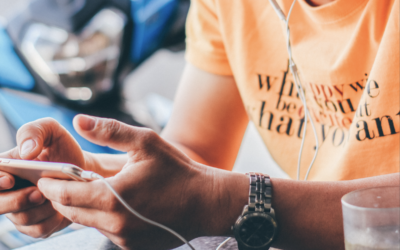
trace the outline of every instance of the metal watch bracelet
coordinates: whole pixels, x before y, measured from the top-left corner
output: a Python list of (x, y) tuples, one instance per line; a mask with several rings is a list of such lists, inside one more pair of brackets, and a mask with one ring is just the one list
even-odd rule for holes
[(272, 188), (271, 181), (269, 175), (266, 175), (259, 173), (250, 172), (250, 173), (245, 174), (249, 176), (250, 185), (249, 192), (249, 198), (248, 211), (263, 212), (270, 213), (271, 209), (272, 193)]

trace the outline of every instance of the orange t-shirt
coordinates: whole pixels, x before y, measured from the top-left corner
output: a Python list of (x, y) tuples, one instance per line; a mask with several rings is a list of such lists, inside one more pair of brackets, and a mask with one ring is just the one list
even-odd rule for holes
[[(304, 0), (297, 1), (290, 19), (291, 39), (294, 60), (297, 64), (306, 94), (307, 104), (316, 126), (320, 146), (318, 155), (310, 173), (309, 180), (347, 180), (399, 172), (400, 154), (399, 120), (400, 116), (399, 91), (399, 0), (340, 0), (318, 7), (312, 7)], [(272, 156), (279, 166), (292, 177), (296, 179), (298, 154), (300, 147), (304, 122), (304, 108), (299, 98), (288, 66), (285, 27), (272, 8), (268, 0), (192, 0), (187, 23), (187, 60), (194, 65), (211, 73), (234, 76), (244, 104), (250, 118), (256, 126)], [(315, 138), (309, 121), (301, 164), (301, 179), (304, 178), (315, 151)], [(286, 15), (293, 0), (277, 0)]]

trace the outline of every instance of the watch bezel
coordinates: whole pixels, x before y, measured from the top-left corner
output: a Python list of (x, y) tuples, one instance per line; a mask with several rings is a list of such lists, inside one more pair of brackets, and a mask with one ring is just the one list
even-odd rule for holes
[[(235, 238), (238, 242), (238, 244), (240, 244), (250, 249), (261, 249), (270, 246), (275, 238), (277, 233), (277, 229), (278, 227), (275, 219), (271, 214), (260, 212), (251, 212), (239, 217), (234, 226), (234, 234)], [(257, 246), (257, 247), (246, 244), (241, 238), (240, 234), (239, 234), (241, 226), (242, 226), (245, 221), (254, 217), (262, 217), (270, 221), (271, 223), (274, 227), (274, 231), (272, 237), (266, 243), (261, 246)]]

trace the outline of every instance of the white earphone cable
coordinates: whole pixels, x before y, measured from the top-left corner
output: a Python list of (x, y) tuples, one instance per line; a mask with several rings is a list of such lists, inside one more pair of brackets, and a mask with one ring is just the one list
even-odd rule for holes
[[(319, 144), (317, 131), (311, 115), (307, 107), (305, 92), (302, 86), (300, 78), (298, 74), (297, 67), (293, 59), (290, 41), (290, 36), (289, 21), (295, 4), (297, 0), (294, 0), (289, 10), (287, 18), (286, 19), (283, 12), (276, 1), (277, 0), (269, 0), (274, 10), (277, 14), (280, 19), (285, 22), (286, 26), (287, 34), (287, 49), (289, 57), (289, 67), (292, 73), (295, 83), (297, 91), (302, 102), (304, 107), (304, 125), (301, 144), (299, 152), (297, 170), (297, 180), (300, 180), (300, 174), (301, 160), (304, 147), (305, 140), (307, 128), (307, 123), (308, 119), (310, 120), (312, 127), (315, 139), (316, 146), (315, 147), (315, 153), (306, 173), (304, 180), (308, 179), (310, 172), (318, 154), (319, 148)], [(220, 250), (231, 238), (228, 238), (218, 246), (216, 250)]]
[[(300, 170), (302, 154), (304, 147), (305, 140), (307, 128), (307, 122), (309, 118), (310, 120), (314, 134), (316, 145), (315, 152), (312, 160), (307, 171), (306, 175), (304, 180), (307, 180), (310, 172), (317, 156), (318, 155), (319, 145), (318, 137), (315, 125), (312, 118), (310, 113), (307, 107), (305, 92), (302, 86), (300, 78), (297, 71), (297, 67), (293, 60), (291, 46), (290, 41), (290, 37), (289, 20), (293, 10), (295, 4), (297, 0), (294, 0), (289, 11), (286, 19), (283, 12), (280, 8), (276, 0), (269, 0), (273, 8), (277, 14), (280, 19), (285, 22), (286, 26), (287, 34), (287, 49), (289, 56), (289, 67), (292, 73), (295, 83), (297, 91), (302, 102), (304, 106), (304, 126), (302, 135), (302, 139), (298, 157), (297, 176), (297, 180), (300, 180)], [(224, 245), (232, 238), (230, 236), (218, 246), (216, 250), (221, 250)]]
[(216, 249), (217, 250), (221, 250), (224, 245), (231, 239), (233, 238), (231, 237), (229, 237), (221, 243)]
[(132, 208), (115, 190), (107, 181), (105, 178), (98, 174), (90, 171), (84, 171), (81, 173), (81, 177), (85, 179), (92, 180), (101, 180), (106, 186), (114, 195), (121, 203), (124, 207), (134, 215), (143, 221), (149, 224), (153, 225), (162, 229), (170, 233), (179, 239), (186, 244), (193, 250), (195, 250), (195, 248), (182, 236), (178, 233), (168, 227), (149, 219), (143, 216)]
[[(310, 173), (312, 167), (318, 154), (319, 148), (319, 143), (316, 128), (311, 115), (308, 109), (304, 90), (299, 76), (297, 67), (293, 59), (293, 57), (290, 39), (290, 34), (289, 21), (296, 2), (298, 0), (294, 0), (291, 6), (287, 17), (284, 21), (286, 25), (287, 35), (287, 50), (289, 55), (289, 59), (290, 69), (292, 73), (299, 96), (303, 104), (304, 108), (304, 122), (303, 135), (299, 153), (297, 171), (297, 179), (300, 180), (300, 176), (301, 160), (304, 147), (305, 140), (307, 127), (307, 123), (308, 119), (310, 120), (314, 134), (316, 146), (314, 155), (312, 160), (310, 164), (305, 177), (304, 180), (307, 180)], [(279, 6), (274, 6), (278, 4), (272, 0), (269, 1), (273, 4), (275, 9), (279, 8)]]

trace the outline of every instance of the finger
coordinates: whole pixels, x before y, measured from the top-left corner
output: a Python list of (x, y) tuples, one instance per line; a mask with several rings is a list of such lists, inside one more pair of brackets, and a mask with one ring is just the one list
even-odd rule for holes
[(17, 133), (17, 142), (19, 151), (19, 155), (21, 159), (30, 160), (37, 158), (44, 148), (50, 145), (52, 141), (56, 141), (63, 137), (66, 141), (64, 143), (67, 148), (70, 143), (76, 143), (72, 136), (66, 136), (70, 134), (55, 120), (50, 118), (44, 118), (26, 124), (19, 129)]
[(89, 227), (93, 227), (101, 229), (109, 229), (106, 227), (111, 227), (115, 223), (115, 219), (111, 216), (105, 212), (100, 210), (88, 208), (74, 207), (68, 207), (56, 202), (52, 202), (53, 208), (69, 220), (74, 223), (80, 224)]
[(105, 206), (112, 206), (112, 200), (110, 196), (108, 191), (102, 183), (98, 181), (90, 182), (82, 182), (72, 181), (58, 180), (47, 178), (43, 178), (38, 181), (38, 186), (40, 190), (46, 198), (50, 200), (61, 204), (65, 206), (84, 207), (88, 208), (107, 209)]
[[(99, 230), (101, 229), (96, 228), (99, 232), (108, 238), (109, 240), (122, 249), (124, 249), (124, 246), (131, 246), (134, 244), (130, 244), (130, 241), (134, 241), (133, 237), (120, 237), (111, 233), (108, 232), (104, 230)], [(112, 246), (108, 247), (111, 249), (112, 249)]]
[[(13, 176), (12, 175), (5, 172), (0, 171), (0, 191), (9, 189), (13, 188), (15, 184), (15, 180)], [(17, 146), (14, 148), (6, 152), (0, 153), (0, 158), (15, 159), (20, 159)]]
[(6, 190), (8, 193), (8, 191), (12, 191), (21, 189), (33, 186), (36, 186), (33, 183), (25, 179), (23, 179), (17, 176), (13, 176), (15, 183), (12, 189)]
[(31, 160), (35, 159), (41, 152), (45, 143), (48, 142), (48, 138), (52, 138), (53, 135), (57, 134), (58, 126), (57, 122), (53, 119), (45, 118), (46, 119), (41, 119), (28, 123), (24, 125), (18, 130), (17, 135), (17, 144), (19, 148), (19, 154), (22, 159)]
[(45, 199), (38, 189), (39, 188), (33, 186), (27, 188), (6, 192), (0, 192), (0, 214), (13, 213), (21, 212), (26, 210), (40, 205), (44, 203)]
[(140, 149), (147, 143), (148, 145), (153, 143), (160, 138), (155, 132), (149, 129), (131, 126), (115, 120), (95, 117), (84, 115), (78, 115), (74, 118), (73, 122), (75, 130), (82, 136), (93, 143), (104, 146), (108, 146), (117, 150), (127, 152), (131, 150)]
[(0, 191), (10, 189), (14, 187), (15, 181), (14, 177), (12, 175), (5, 172), (1, 172), (0, 170)]
[(45, 203), (39, 206), (21, 212), (6, 214), (6, 217), (14, 223), (14, 224), (22, 226), (28, 226), (37, 224), (53, 216), (57, 213), (55, 209), (53, 207), (50, 201), (46, 201)]
[(16, 229), (20, 232), (35, 238), (46, 238), (50, 236), (52, 234), (60, 230), (61, 230), (71, 224), (71, 222), (59, 213), (57, 213), (45, 220), (37, 224), (30, 226), (26, 226), (16, 225)]
[(19, 154), (18, 148), (16, 147), (8, 151), (0, 153), (0, 158), (18, 159), (20, 159)]

